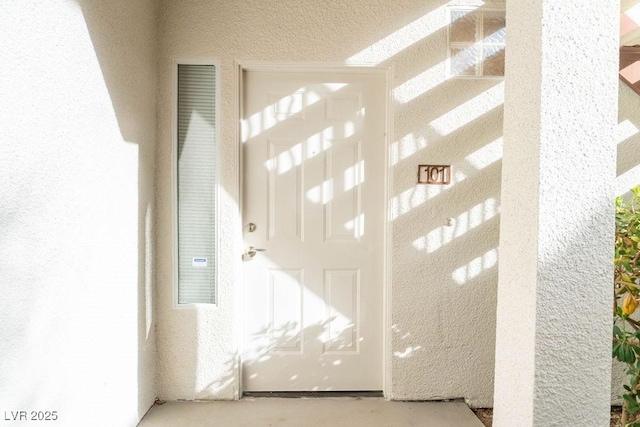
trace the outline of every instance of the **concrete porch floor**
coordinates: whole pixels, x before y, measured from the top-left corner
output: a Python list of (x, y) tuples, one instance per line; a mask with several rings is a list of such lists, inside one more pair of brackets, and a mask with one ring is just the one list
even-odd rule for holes
[(139, 424), (139, 427), (173, 427), (177, 426), (194, 427), (206, 426), (225, 427), (324, 427), (373, 427), (377, 426), (394, 427), (416, 426), (427, 427), (484, 427), (464, 402), (392, 402), (379, 398), (340, 397), (342, 398), (247, 398), (237, 401), (195, 402), (170, 402), (160, 405), (154, 405)]

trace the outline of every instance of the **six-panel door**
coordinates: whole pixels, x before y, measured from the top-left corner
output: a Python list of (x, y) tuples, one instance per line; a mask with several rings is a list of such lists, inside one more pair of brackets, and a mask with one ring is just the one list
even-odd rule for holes
[(382, 390), (383, 287), (385, 128), (385, 77), (379, 74), (245, 71), (243, 77), (243, 212), (245, 248), (265, 249), (244, 255), (244, 323), (243, 366), (244, 390), (252, 391)]

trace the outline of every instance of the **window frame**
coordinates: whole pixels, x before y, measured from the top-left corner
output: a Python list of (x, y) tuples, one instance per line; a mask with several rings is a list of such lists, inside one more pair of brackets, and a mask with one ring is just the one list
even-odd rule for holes
[[(221, 139), (220, 118), (221, 70), (220, 61), (216, 59), (188, 58), (175, 58), (172, 62), (171, 82), (172, 86), (171, 109), (171, 174), (172, 200), (171, 204), (172, 214), (172, 269), (173, 309), (193, 309), (202, 306), (218, 308), (219, 304), (219, 297), (218, 293), (219, 287), (220, 229), (219, 225), (220, 221), (220, 181), (221, 173), (220, 169)], [(178, 94), (178, 65), (209, 65), (214, 67), (215, 79), (215, 96), (214, 101), (215, 117), (214, 122), (215, 142), (214, 207), (215, 211), (214, 230), (214, 236), (215, 242), (213, 266), (214, 270), (214, 295), (213, 302), (201, 303), (179, 303), (179, 266), (178, 215), (179, 210), (178, 197)]]
[[(452, 74), (451, 67), (451, 52), (452, 48), (459, 47), (468, 46), (469, 42), (451, 42), (450, 38), (451, 26), (453, 22), (452, 17), (452, 12), (464, 11), (468, 13), (473, 12), (483, 12), (493, 13), (498, 12), (505, 13), (505, 20), (506, 18), (506, 9), (497, 7), (483, 7), (461, 6), (453, 6), (447, 7), (447, 28), (446, 35), (447, 39), (446, 52), (446, 64), (445, 69), (446, 79), (460, 79), (464, 80), (477, 79), (500, 80), (504, 80), (504, 75), (500, 76), (490, 75), (484, 75), (482, 68), (483, 61), (481, 60), (477, 65), (480, 69), (481, 74), (471, 75), (458, 75)], [(478, 30), (476, 27), (476, 40), (474, 46), (478, 41)], [(506, 36), (504, 45), (506, 50)]]

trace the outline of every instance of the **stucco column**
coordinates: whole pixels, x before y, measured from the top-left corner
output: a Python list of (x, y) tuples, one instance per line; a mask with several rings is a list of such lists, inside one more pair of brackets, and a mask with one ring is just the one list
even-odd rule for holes
[(610, 397), (612, 298), (612, 275), (615, 157), (614, 137), (617, 121), (617, 76), (619, 3), (611, 0), (585, 0), (578, 2), (551, 0), (507, 1), (508, 34), (505, 102), (499, 284), (497, 324), (494, 427), (556, 426), (608, 426)]

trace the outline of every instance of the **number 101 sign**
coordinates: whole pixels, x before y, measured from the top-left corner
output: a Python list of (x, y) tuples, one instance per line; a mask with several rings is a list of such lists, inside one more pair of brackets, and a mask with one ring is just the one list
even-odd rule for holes
[(418, 184), (429, 184), (446, 185), (450, 183), (451, 171), (451, 165), (419, 165), (418, 170)]

